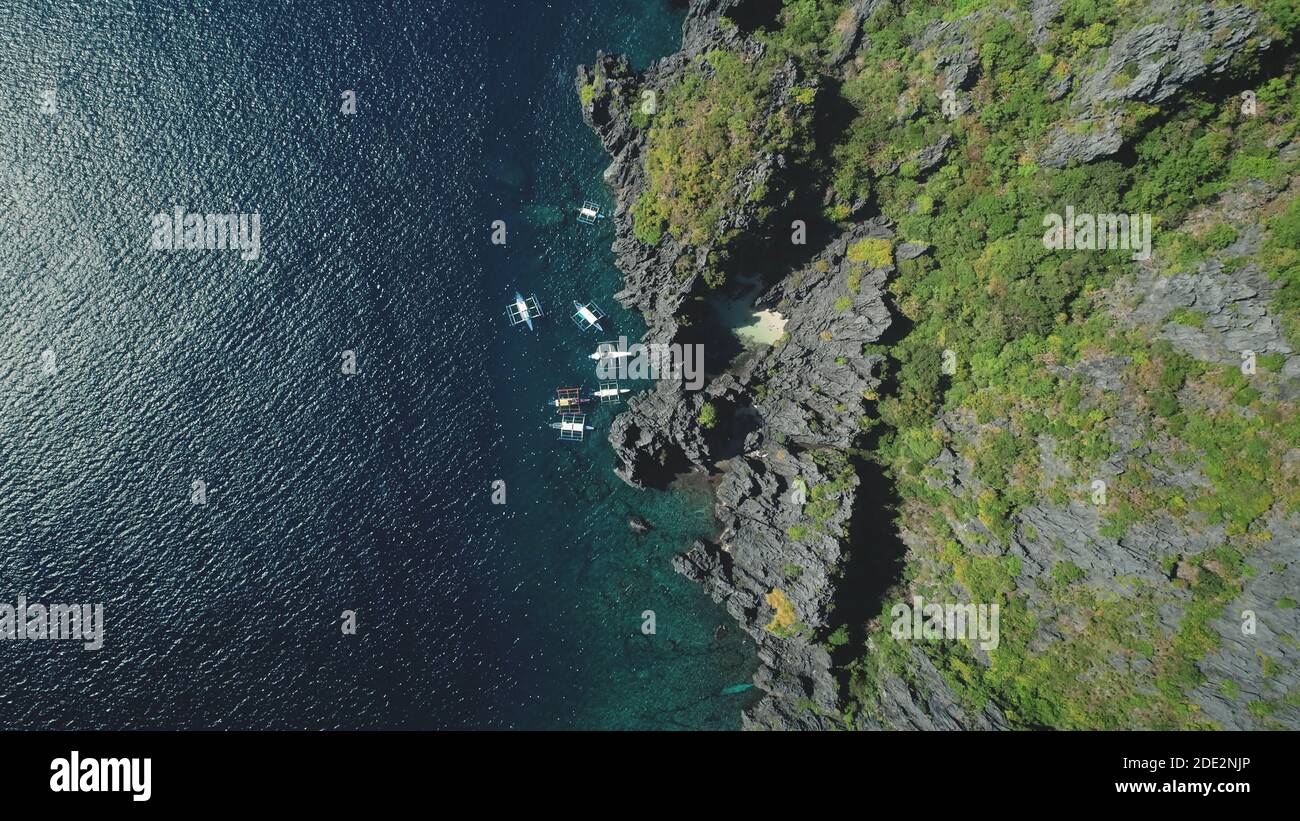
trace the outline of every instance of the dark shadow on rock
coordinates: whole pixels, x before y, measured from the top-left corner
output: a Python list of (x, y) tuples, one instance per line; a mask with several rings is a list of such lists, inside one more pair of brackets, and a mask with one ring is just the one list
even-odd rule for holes
[(689, 301), (690, 324), (681, 328), (678, 337), (683, 343), (702, 345), (704, 354), (704, 371), (706, 375), (715, 376), (726, 371), (744, 351), (744, 346), (727, 325), (716, 308), (714, 299), (707, 299)]
[[(914, 323), (904, 315), (887, 299), (886, 304), (889, 308), (891, 316), (891, 323), (875, 344), (891, 348), (896, 345), (911, 332)], [(896, 396), (900, 387), (897, 363), (892, 363), (887, 360), (883, 368), (883, 377), (876, 391), (878, 396), (883, 397)], [(881, 438), (889, 429), (885, 424), (875, 424), (859, 441), (858, 446), (868, 452), (877, 452)], [(874, 403), (865, 414), (874, 420), (880, 418)]]
[(814, 126), (817, 137), (816, 150), (821, 159), (829, 164), (834, 146), (839, 143), (859, 114), (858, 110), (845, 98), (841, 92), (843, 81), (832, 77), (819, 77), (820, 86), (814, 113)]
[(674, 480), (690, 471), (693, 466), (680, 448), (673, 444), (663, 442), (661, 437), (657, 447), (651, 448), (630, 446), (640, 437), (640, 429), (635, 425), (629, 425), (621, 432), (627, 437), (626, 444), (610, 439), (616, 450), (616, 473), (625, 478), (632, 476), (644, 487), (659, 490), (667, 490)]
[(890, 313), (890, 324), (881, 335), (874, 344), (887, 347), (893, 347), (902, 341), (914, 329), (914, 322), (898, 310), (891, 300), (886, 299), (885, 303)]
[(850, 642), (832, 650), (836, 667), (841, 668), (859, 655), (866, 640), (866, 623), (879, 615), (887, 592), (900, 581), (906, 549), (897, 531), (894, 517), (900, 501), (893, 483), (879, 464), (868, 460), (855, 459), (854, 464), (860, 483), (851, 514), (847, 562), (843, 564), (837, 587), (841, 592), (837, 597), (830, 628), (847, 627)]
[(713, 401), (718, 410), (720, 419), (725, 420), (707, 435), (707, 439), (714, 463), (736, 457), (744, 452), (746, 439), (761, 427), (762, 419), (752, 407), (746, 404), (739, 407), (724, 406), (716, 400)]
[(737, 4), (725, 12), (725, 16), (736, 24), (738, 31), (748, 35), (760, 29), (766, 31), (776, 30), (778, 21), (777, 17), (784, 4), (784, 0), (740, 0)]

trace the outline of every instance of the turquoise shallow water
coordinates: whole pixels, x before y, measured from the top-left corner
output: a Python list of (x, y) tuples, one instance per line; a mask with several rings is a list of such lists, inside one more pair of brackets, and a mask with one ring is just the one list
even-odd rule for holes
[[(107, 642), (96, 654), (55, 642), (0, 643), (0, 727), (316, 727), (731, 728), (752, 692), (722, 693), (753, 675), (753, 651), (722, 611), (669, 569), (670, 555), (713, 527), (706, 496), (633, 492), (613, 477), (604, 410), (586, 443), (556, 443), (543, 404), (558, 384), (595, 384), (587, 355), (595, 342), (555, 309), (532, 336), (505, 328), (504, 305), (519, 286), (556, 308), (578, 295), (606, 308), (617, 332), (638, 337), (643, 326), (615, 304), (609, 224), (580, 229), (571, 211), (585, 197), (609, 202), (599, 176), (607, 162), (573, 102), (573, 67), (600, 49), (628, 51), (639, 65), (677, 47), (681, 14), (662, 2), (351, 3), (32, 2), (0, 4), (0, 304), (7, 332), (0, 336), (0, 601), (104, 602)], [(149, 250), (149, 215), (174, 207), (262, 214), (263, 259), (253, 265), (221, 252), (167, 255)], [(340, 90), (358, 91), (357, 116), (339, 115)], [(657, 527), (637, 537), (624, 524), (634, 510)], [(188, 502), (196, 476), (211, 488), (206, 507)], [(488, 243), (492, 220), (508, 222), (508, 245)], [(340, 351), (356, 350), (360, 374), (342, 375)], [(46, 89), (57, 88), (58, 112), (45, 115), (37, 105)], [(341, 635), (342, 610), (358, 612), (359, 634)], [(490, 504), (493, 480), (506, 481), (507, 505)], [(645, 609), (657, 612), (657, 635), (639, 632)], [(41, 371), (43, 351), (57, 353), (57, 374)]]
[[(510, 526), (556, 544), (552, 551), (526, 548), (518, 557), (518, 571), (537, 615), (532, 625), (550, 637), (534, 643), (548, 648), (546, 658), (533, 661), (573, 675), (570, 717), (554, 720), (598, 727), (739, 727), (739, 709), (753, 696), (721, 692), (729, 685), (750, 680), (753, 646), (699, 590), (672, 572), (669, 558), (700, 535), (712, 535), (711, 497), (706, 493), (633, 492), (614, 477), (612, 455), (604, 439), (613, 410), (599, 409), (593, 414), (596, 431), (582, 444), (550, 442), (538, 447), (535, 430), (502, 428), (502, 451), (521, 454), (517, 462), (501, 462), (509, 487), (520, 489), (505, 515)], [(535, 334), (503, 329), (502, 369), (493, 389), (504, 418), (537, 419), (537, 402), (562, 385), (596, 385), (593, 363), (586, 358), (600, 339), (639, 338), (645, 325), (611, 299), (622, 283), (609, 250), (613, 229), (608, 219), (590, 227), (576, 223), (573, 209), (586, 198), (613, 205), (600, 176), (609, 161), (582, 122), (574, 97), (575, 65), (593, 59), (597, 49), (627, 53), (639, 67), (679, 46), (681, 15), (657, 0), (619, 4), (617, 11), (597, 3), (578, 2), (540, 12), (520, 3), (514, 10), (530, 21), (501, 34), (512, 76), (532, 79), (501, 91), (487, 160), (494, 177), (489, 215), (509, 225), (507, 245), (485, 255), (499, 294), (507, 300), (516, 287), (537, 295), (549, 313)], [(611, 316), (604, 333), (579, 331), (564, 308), (574, 299), (593, 299)], [(635, 512), (656, 526), (650, 534), (631, 535), (625, 520)], [(657, 635), (641, 634), (641, 613), (655, 611)], [(725, 636), (714, 639), (715, 628), (724, 625)]]

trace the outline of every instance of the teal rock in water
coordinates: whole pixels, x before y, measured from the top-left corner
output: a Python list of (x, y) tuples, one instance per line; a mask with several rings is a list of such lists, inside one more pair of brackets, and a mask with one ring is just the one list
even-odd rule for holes
[(726, 695), (738, 694), (752, 688), (754, 685), (751, 683), (743, 683), (734, 685), (724, 688), (721, 692), (721, 694)]

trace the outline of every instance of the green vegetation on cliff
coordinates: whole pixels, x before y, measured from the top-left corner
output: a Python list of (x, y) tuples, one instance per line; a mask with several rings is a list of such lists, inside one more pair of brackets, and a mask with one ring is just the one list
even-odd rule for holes
[(646, 165), (650, 186), (633, 208), (636, 238), (655, 246), (666, 232), (687, 246), (724, 245), (735, 235), (721, 226), (723, 215), (733, 213), (747, 202), (757, 205), (756, 219), (763, 221), (771, 212), (774, 198), (768, 188), (770, 179), (746, 176), (764, 156), (783, 154), (792, 162), (809, 149), (812, 89), (799, 89), (783, 104), (773, 104), (776, 88), (784, 74), (784, 64), (774, 56), (753, 60), (717, 49), (700, 57), (663, 96), (650, 127)]
[[(900, 525), (923, 538), (901, 588), (943, 600), (954, 588), (1001, 607), (1003, 642), (980, 660), (965, 643), (922, 643), (964, 705), (976, 713), (991, 702), (1020, 727), (1209, 727), (1188, 693), (1205, 680), (1197, 664), (1219, 644), (1212, 628), (1243, 584), (1242, 556), (1269, 539), (1265, 514), (1300, 511), (1300, 493), (1283, 456), (1300, 445), (1296, 404), (1263, 396), (1268, 374), (1249, 380), (1237, 369), (1193, 361), (1159, 340), (1160, 325), (1127, 327), (1112, 310), (1116, 280), (1133, 270), (1127, 251), (1058, 255), (1041, 243), (1041, 217), (1072, 204), (1079, 213), (1152, 213), (1157, 229), (1157, 261), (1182, 251), (1177, 270), (1186, 270), (1236, 241), (1236, 228), (1220, 225), (1199, 236), (1178, 224), (1240, 182), (1256, 179), (1280, 189), (1297, 170), (1296, 159), (1278, 160), (1278, 148), (1297, 136), (1300, 90), (1289, 74), (1264, 87), (1270, 118), (1243, 118), (1238, 100), (1190, 97), (1161, 110), (1137, 109), (1127, 127), (1134, 136), (1134, 162), (1101, 161), (1059, 170), (1040, 168), (1031, 157), (1063, 110), (1043, 92), (1063, 61), (1084, 64), (1087, 44), (1115, 25), (1076, 2), (1065, 7), (1085, 28), (1055, 34), (1040, 53), (1029, 47), (1023, 21), (974, 22), (968, 29), (981, 62), (981, 78), (969, 94), (970, 113), (945, 124), (922, 102), (920, 116), (903, 122), (869, 113), (900, 96), (935, 100), (926, 52), (875, 55), (845, 89), (860, 96), (861, 118), (849, 128), (833, 182), (843, 197), (872, 195), (882, 213), (896, 220), (901, 240), (930, 243), (934, 254), (902, 263), (891, 287), (898, 309), (914, 324), (910, 333), (888, 350), (897, 388), (877, 406), (885, 432), (876, 456), (889, 467), (903, 501)], [(1034, 503), (1089, 503), (1089, 480), (1114, 458), (1126, 468), (1110, 480), (1099, 536), (1112, 539), (1156, 515), (1169, 515), (1190, 534), (1222, 527), (1228, 539), (1215, 553), (1173, 558), (1185, 568), (1174, 582), (1087, 583), (1072, 564), (1044, 579), (1012, 574), (986, 554), (1035, 537), (1018, 513)], [(1285, 284), (1270, 307), (1294, 335), (1297, 309), (1293, 202), (1276, 218), (1256, 262)], [(870, 710), (883, 663), (902, 676), (907, 653), (879, 650), (854, 664), (854, 710)], [(889, 168), (941, 128), (954, 134), (947, 162), (923, 179)], [(929, 462), (945, 447), (970, 469), (978, 491), (951, 491)], [(886, 14), (873, 24), (886, 42), (909, 37), (932, 12), (921, 8), (905, 18)], [(1121, 390), (1100, 390), (1075, 368), (1113, 360)], [(1199, 465), (1208, 483), (1201, 486), (1153, 481), (1153, 474)], [(1180, 588), (1193, 594), (1175, 631), (1161, 627), (1160, 609), (1180, 600)], [(1134, 427), (1153, 452), (1124, 448), (1114, 434)], [(1052, 448), (1063, 477), (1044, 474), (1044, 443)], [(950, 376), (940, 373), (942, 351), (950, 351), (956, 367)], [(874, 634), (877, 645), (893, 641), (887, 630)], [(1167, 318), (1188, 324), (1189, 312)]]
[[(1220, 77), (1156, 104), (1125, 100), (1089, 103), (1085, 120), (1073, 95), (1104, 66), (1117, 36), (1147, 22), (1150, 3), (1066, 0), (1042, 35), (1023, 4), (994, 0), (902, 0), (878, 4), (860, 31), (865, 48), (832, 59), (853, 18), (844, 0), (787, 0), (772, 24), (754, 32), (766, 55), (752, 64), (714, 51), (674, 89), (650, 128), (650, 191), (635, 207), (637, 238), (654, 245), (665, 231), (689, 245), (729, 242), (719, 219), (738, 209), (736, 180), (766, 153), (790, 152), (815, 179), (796, 183), (826, 194), (816, 207), (838, 229), (879, 213), (895, 223), (896, 239), (853, 242), (848, 259), (880, 267), (894, 263), (896, 243), (924, 243), (930, 252), (899, 261), (888, 291), (905, 334), (863, 353), (886, 355), (886, 391), (875, 404), (861, 444), (894, 482), (898, 528), (908, 534), (906, 565), (846, 670), (848, 718), (873, 714), (886, 678), (912, 679), (916, 652), (926, 655), (970, 717), (991, 707), (1017, 727), (1108, 728), (1198, 728), (1214, 726), (1192, 693), (1200, 688), (1244, 699), (1238, 681), (1208, 678), (1202, 662), (1220, 647), (1218, 625), (1256, 570), (1250, 560), (1271, 544), (1271, 518), (1300, 513), (1300, 412), (1280, 373), (1289, 355), (1259, 352), (1257, 371), (1243, 371), (1218, 329), (1235, 309), (1192, 304), (1147, 311), (1173, 275), (1254, 268), (1274, 282), (1249, 309), (1268, 309), (1294, 350), (1300, 347), (1300, 88), (1293, 55), (1300, 15), (1290, 0), (1249, 0), (1262, 22), (1248, 46)], [(1075, 512), (1096, 525), (1080, 542), (1126, 540), (1154, 521), (1182, 536), (1181, 547), (1145, 560), (1162, 574), (1138, 576), (1092, 565), (1038, 533), (1025, 514), (1045, 507)], [(890, 605), (913, 595), (999, 605), (1001, 643), (985, 652), (966, 642), (907, 642), (890, 637)], [(1066, 254), (1044, 247), (1043, 219), (1070, 206), (1078, 213), (1151, 215), (1155, 238), (1151, 261), (1135, 264), (1130, 249)], [(1056, 162), (1049, 150), (1061, 134), (1086, 138), (1110, 116), (1126, 146), (1085, 162)], [(964, 55), (974, 55), (960, 113), (944, 112), (944, 73)], [(838, 486), (809, 487), (811, 502), (788, 536), (807, 538)], [(1298, 693), (1265, 690), (1244, 706), (1263, 725)], [(820, 115), (814, 120), (799, 94), (782, 95), (777, 77), (792, 64)], [(1108, 89), (1125, 89), (1143, 67), (1134, 63), (1105, 78)], [(763, 189), (760, 225), (791, 193)], [(1252, 663), (1271, 681), (1282, 663), (1262, 651)], [(1244, 114), (1238, 92), (1249, 84), (1262, 113)], [(846, 650), (859, 625), (836, 631), (834, 646)], [(1266, 68), (1254, 49), (1266, 36), (1275, 43)]]

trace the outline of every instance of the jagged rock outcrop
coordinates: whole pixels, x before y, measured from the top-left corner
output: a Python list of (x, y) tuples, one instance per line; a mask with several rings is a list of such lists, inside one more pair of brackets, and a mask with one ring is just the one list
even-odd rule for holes
[(848, 259), (849, 246), (861, 239), (893, 240), (893, 232), (886, 221), (867, 222), (833, 241), (813, 262), (786, 278), (759, 301), (759, 307), (774, 309), (786, 317), (784, 340), (752, 361), (740, 377), (745, 385), (762, 386), (753, 403), (769, 430), (806, 446), (847, 447), (859, 430), (859, 408), (880, 384), (877, 372), (882, 356), (864, 354), (864, 346), (877, 341), (891, 324), (891, 315), (882, 292), (893, 265), (874, 268)]
[(1051, 168), (1063, 168), (1073, 162), (1088, 163), (1100, 158), (1114, 155), (1122, 148), (1124, 141), (1121, 131), (1124, 116), (1119, 112), (1103, 112), (1081, 116), (1066, 126), (1059, 127), (1053, 131), (1048, 145), (1039, 155), (1039, 164)]
[[(1192, 215), (1188, 222), (1227, 220), (1244, 226), (1233, 243), (1196, 263), (1193, 269), (1168, 273), (1159, 254), (1135, 267), (1134, 276), (1122, 282), (1115, 292), (1113, 310), (1130, 325), (1159, 325), (1160, 335), (1181, 352), (1203, 362), (1238, 366), (1248, 351), (1258, 356), (1272, 354), (1284, 357), (1280, 373), (1287, 378), (1278, 385), (1267, 387), (1287, 399), (1300, 398), (1300, 356), (1286, 339), (1280, 322), (1269, 307), (1281, 284), (1253, 262), (1240, 265), (1233, 263), (1260, 250), (1262, 229), (1249, 218), (1286, 192), (1271, 189), (1256, 181), (1248, 181), (1222, 195), (1215, 206)], [(1293, 143), (1283, 149), (1284, 153), (1298, 147)]]
[(758, 5), (750, 0), (704, 0), (690, 3), (682, 31), (682, 48), (680, 53), (698, 54), (716, 48), (735, 48), (744, 38), (736, 27), (720, 25), (721, 18), (726, 14), (744, 13), (745, 8)]
[[(1148, 13), (1165, 19), (1123, 33), (1107, 48), (1104, 65), (1081, 80), (1072, 104), (1081, 109), (1104, 103), (1128, 100), (1156, 104), (1169, 100), (1205, 76), (1223, 74), (1231, 61), (1258, 32), (1257, 13), (1243, 5), (1219, 6), (1206, 4), (1189, 8), (1185, 4), (1163, 3), (1151, 8)], [(1269, 42), (1265, 39), (1258, 47), (1266, 48)]]
[[(1061, 169), (1073, 162), (1085, 163), (1116, 154), (1122, 148), (1124, 115), (1120, 103), (1133, 102), (1157, 105), (1171, 100), (1194, 84), (1225, 73), (1233, 59), (1248, 49), (1267, 50), (1270, 41), (1258, 36), (1258, 13), (1243, 5), (1223, 6), (1204, 4), (1188, 8), (1184, 3), (1162, 2), (1146, 10), (1149, 17), (1160, 20), (1120, 34), (1105, 51), (1105, 60), (1078, 81), (1069, 105), (1080, 114), (1071, 122), (1057, 127), (1049, 137), (1047, 145), (1039, 154), (1040, 165)], [(1033, 14), (1043, 36), (1058, 13), (1051, 5), (1035, 3)]]
[[(635, 399), (612, 423), (610, 439), (615, 448), (619, 475), (634, 486), (660, 486), (681, 469), (723, 470), (714, 511), (724, 528), (717, 544), (698, 543), (676, 561), (677, 570), (702, 584), (758, 642), (761, 667), (754, 681), (770, 695), (745, 716), (746, 727), (823, 727), (836, 714), (838, 703), (829, 653), (814, 640), (826, 630), (828, 608), (836, 591), (835, 573), (843, 558), (840, 545), (856, 498), (857, 477), (829, 476), (817, 459), (818, 448), (847, 448), (858, 433), (861, 403), (879, 386), (878, 355), (864, 356), (864, 346), (879, 339), (892, 322), (882, 292), (892, 265), (874, 267), (851, 259), (850, 249), (861, 240), (891, 241), (894, 234), (886, 221), (861, 224), (829, 244), (815, 260), (782, 280), (758, 301), (758, 306), (785, 312), (785, 340), (698, 392), (684, 391), (681, 383), (663, 382)], [(806, 499), (810, 489), (837, 481), (841, 485), (831, 498), (837, 511), (809, 527), (795, 489)], [(780, 590), (801, 626), (794, 633), (770, 629), (775, 611), (767, 599)], [(706, 401), (720, 409), (720, 430), (702, 431), (697, 419)], [(743, 453), (720, 463), (710, 441), (719, 439)]]
[(654, 388), (633, 397), (628, 403), (628, 408), (613, 419), (608, 439), (615, 450), (615, 473), (631, 486), (663, 488), (677, 474), (693, 466), (703, 468), (709, 461), (708, 447), (696, 418), (705, 400), (702, 395), (684, 390), (680, 383), (666, 380), (657, 382)]
[[(595, 130), (613, 161), (603, 176), (616, 197), (614, 251), (619, 268), (625, 272), (625, 288), (615, 295), (622, 304), (645, 315), (649, 328), (645, 338), (672, 342), (679, 333), (678, 313), (687, 298), (701, 289), (702, 273), (721, 249), (710, 243), (687, 247), (668, 232), (654, 247), (637, 240), (632, 209), (651, 186), (644, 162), (648, 130), (637, 126), (633, 119), (639, 105), (657, 105), (667, 90), (699, 53), (723, 46), (753, 61), (765, 53), (762, 44), (718, 25), (717, 14), (743, 5), (743, 0), (692, 3), (684, 29), (686, 45), (682, 51), (654, 63), (643, 72), (634, 72), (625, 57), (598, 54), (594, 67), (580, 66), (576, 82), (583, 100), (583, 119)], [(722, 213), (717, 234), (743, 236), (759, 227), (760, 215), (770, 208), (783, 189), (779, 179), (790, 172), (790, 160), (779, 152), (763, 150), (754, 156), (751, 164), (731, 181), (727, 199), (736, 205)], [(795, 64), (789, 60), (775, 71), (765, 119), (774, 119), (780, 111), (807, 106), (794, 97), (797, 89), (816, 90), (816, 78), (801, 78)]]
[(891, 674), (884, 676), (879, 687), (875, 713), (859, 717), (856, 728), (866, 730), (1006, 730), (1011, 726), (995, 705), (989, 705), (982, 711), (973, 715), (961, 707), (942, 675), (926, 655), (914, 646), (909, 648), (906, 669), (911, 673), (907, 677)]
[[(1148, 297), (1135, 313), (1142, 318), (1163, 319), (1179, 307), (1205, 315), (1201, 328), (1171, 322), (1163, 327), (1162, 336), (1193, 358), (1226, 364), (1239, 364), (1241, 352), (1293, 354), (1283, 336), (1280, 325), (1267, 310), (1268, 301), (1278, 288), (1278, 283), (1251, 263), (1229, 277), (1225, 275), (1222, 263), (1211, 261), (1198, 264), (1196, 271), (1176, 274), (1153, 283)], [(1296, 361), (1290, 375), (1300, 375), (1300, 361)]]
[(865, 42), (864, 25), (879, 8), (883, 6), (886, 0), (853, 0), (846, 11), (839, 32), (839, 36), (830, 57), (830, 62), (833, 66), (842, 67), (860, 48), (870, 45)]
[(828, 651), (811, 639), (825, 627), (834, 591), (833, 576), (842, 559), (840, 535), (847, 530), (857, 478), (837, 497), (835, 509), (814, 528), (808, 527), (804, 514), (807, 488), (835, 480), (809, 451), (796, 453), (773, 443), (731, 461), (719, 485), (715, 511), (724, 528), (716, 544), (697, 543), (674, 563), (678, 571), (703, 585), (758, 643), (760, 668), (754, 682), (770, 695), (744, 717), (747, 728), (830, 728), (838, 714), (838, 699)]
[(943, 89), (956, 92), (970, 89), (978, 79), (980, 67), (979, 57), (971, 40), (966, 31), (966, 25), (980, 13), (955, 20), (934, 23), (923, 33), (916, 44), (917, 50), (935, 50), (935, 69), (940, 73)]
[[(1242, 709), (1242, 703), (1279, 704), (1300, 688), (1300, 649), (1293, 638), (1300, 634), (1300, 609), (1294, 603), (1300, 590), (1300, 565), (1295, 559), (1300, 543), (1300, 516), (1275, 516), (1268, 525), (1273, 539), (1248, 559), (1252, 571), (1241, 594), (1227, 608), (1228, 618), (1216, 623), (1220, 647), (1199, 664), (1208, 681), (1191, 693), (1206, 717), (1225, 729), (1255, 729), (1294, 726), (1298, 711), (1294, 706), (1280, 709), (1268, 716), (1254, 715)], [(1267, 666), (1257, 663), (1261, 657), (1275, 660)], [(1226, 689), (1219, 683), (1231, 681), (1235, 687)], [(1279, 607), (1279, 602), (1292, 601), (1291, 607)]]
[[(871, 221), (832, 241), (812, 262), (783, 278), (760, 298), (755, 307), (779, 312), (786, 322), (785, 340), (693, 392), (680, 382), (664, 380), (632, 399), (611, 424), (609, 439), (615, 450), (617, 475), (636, 487), (661, 487), (684, 470), (720, 474), (715, 512), (723, 528), (716, 543), (698, 542), (674, 561), (676, 569), (704, 586), (758, 643), (760, 667), (754, 682), (768, 694), (745, 717), (746, 727), (836, 727), (840, 702), (830, 656), (818, 639), (825, 634), (841, 551), (858, 484), (840, 453), (820, 457), (818, 447), (846, 447), (857, 432), (863, 398), (878, 387), (877, 356), (865, 357), (863, 346), (878, 339), (892, 321), (881, 292), (893, 265), (872, 266), (849, 259), (849, 245), (865, 238), (893, 242), (889, 223)], [(604, 177), (616, 196), (614, 253), (627, 285), (617, 298), (647, 317), (647, 342), (674, 342), (681, 331), (678, 313), (687, 299), (702, 291), (693, 261), (707, 257), (710, 248), (684, 250), (669, 236), (651, 249), (635, 239), (630, 208), (648, 187), (644, 166), (646, 134), (633, 123), (632, 104), (647, 90), (662, 92), (695, 54), (720, 45), (753, 56), (762, 48), (736, 27), (719, 25), (719, 14), (745, 6), (743, 1), (699, 0), (692, 2), (684, 25), (683, 50), (637, 74), (622, 57), (599, 55), (595, 67), (579, 69), (577, 87), (589, 89), (583, 115), (613, 159)], [(760, 157), (733, 183), (742, 192), (763, 187), (784, 168), (781, 156)], [(738, 206), (724, 214), (725, 227), (745, 232), (759, 228), (751, 197), (737, 196)], [(774, 82), (772, 106), (786, 105), (798, 77), (788, 65)], [(820, 500), (815, 524), (804, 521), (809, 489), (831, 481), (837, 489)], [(705, 404), (712, 405), (719, 422), (707, 430), (699, 422)], [(859, 14), (869, 14), (875, 3), (858, 3)], [(930, 152), (940, 156), (947, 142)]]

